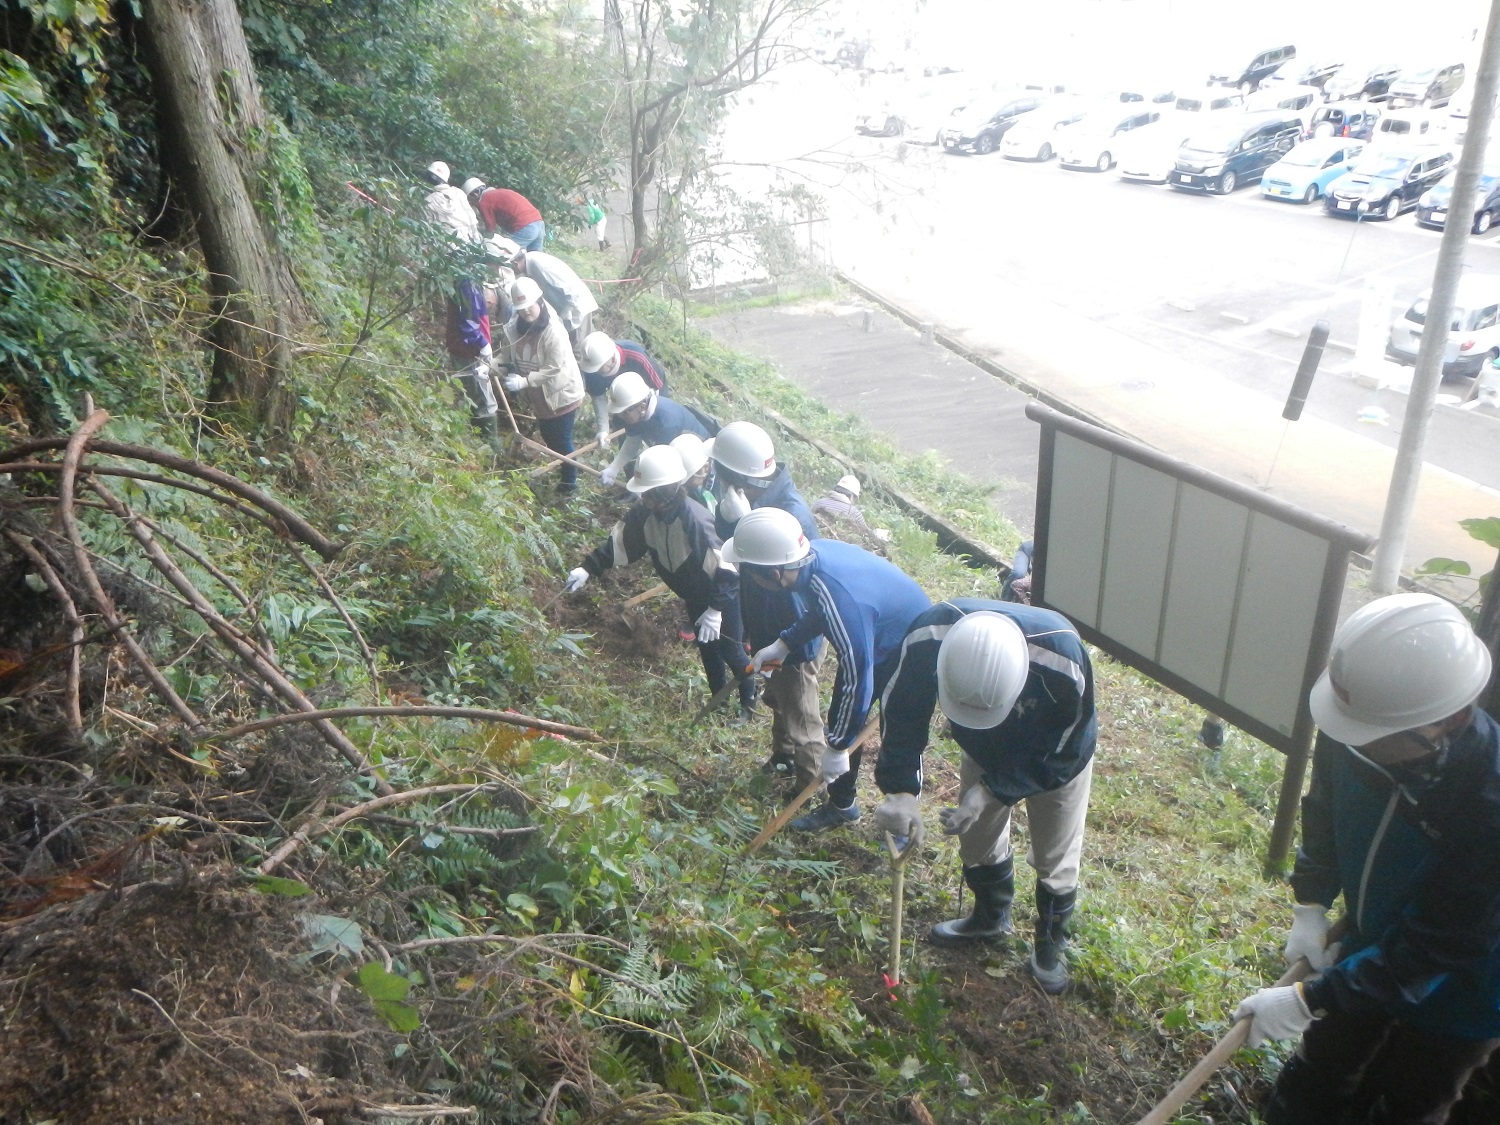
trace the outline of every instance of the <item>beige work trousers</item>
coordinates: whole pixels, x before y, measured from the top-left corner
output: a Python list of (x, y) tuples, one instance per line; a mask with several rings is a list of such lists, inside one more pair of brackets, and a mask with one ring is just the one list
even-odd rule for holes
[(806, 786), (820, 771), (820, 762), (826, 746), (824, 722), (822, 718), (818, 682), (818, 661), (778, 667), (763, 688), (762, 697), (772, 714), (772, 755), (779, 757), (790, 757), (794, 764), (798, 789)]
[[(1025, 799), (1030, 841), (1027, 858), (1041, 885), (1055, 895), (1066, 894), (1077, 887), (1093, 763), (1092, 759), (1073, 780), (1058, 788)], [(1010, 837), (1011, 807), (992, 799), (975, 823), (959, 839), (961, 861), (964, 867), (1000, 864), (1013, 854)], [(960, 799), (970, 786), (983, 784), (981, 767), (965, 753), (960, 766)]]

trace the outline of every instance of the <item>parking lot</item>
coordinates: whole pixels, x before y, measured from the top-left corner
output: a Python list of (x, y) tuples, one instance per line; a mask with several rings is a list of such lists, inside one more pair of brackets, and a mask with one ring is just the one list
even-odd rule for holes
[[(1418, 227), (1410, 211), (1393, 221), (1352, 221), (1325, 215), (1322, 206), (1267, 200), (1253, 183), (1224, 198), (1120, 181), (1115, 173), (1084, 172), (987, 156), (963, 156), (897, 140), (848, 136), (861, 90), (836, 76), (812, 73), (777, 94), (757, 96), (758, 122), (778, 133), (783, 151), (793, 151), (796, 136), (843, 136), (813, 160), (785, 162), (798, 180), (812, 180), (828, 199), (834, 264), (892, 296), (922, 303), (952, 328), (981, 323), (1003, 336), (1009, 294), (1020, 294), (1093, 326), (1101, 326), (1204, 372), (1204, 394), (1224, 380), (1265, 397), (1264, 408), (1278, 414), (1312, 323), (1327, 319), (1332, 337), (1308, 406), (1309, 415), (1394, 447), (1405, 407), (1404, 395), (1361, 387), (1353, 377), (1367, 287), (1375, 286), (1386, 311), (1369, 318), (1360, 358), (1381, 353), (1388, 324), (1429, 284), (1441, 233)], [(1490, 408), (1458, 409), (1470, 381), (1447, 382), (1428, 437), (1428, 462), (1493, 489), (1500, 488), (1500, 420)], [(1108, 365), (1110, 355), (1086, 354), (1064, 328), (1037, 359), (1051, 365)], [(1500, 232), (1470, 237), (1467, 271), (1500, 277)]]

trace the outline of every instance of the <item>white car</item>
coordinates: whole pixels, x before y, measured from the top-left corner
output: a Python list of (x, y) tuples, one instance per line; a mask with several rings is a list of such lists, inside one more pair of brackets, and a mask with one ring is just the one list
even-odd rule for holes
[(1116, 106), (1118, 112), (1099, 111), (1091, 113), (1081, 121), (1063, 130), (1057, 148), (1059, 163), (1065, 168), (1091, 168), (1103, 172), (1112, 167), (1126, 140), (1123, 134), (1158, 121), (1162, 115), (1158, 108), (1141, 108), (1146, 103), (1134, 103), (1130, 106)]
[(1191, 134), (1191, 126), (1196, 119), (1191, 117), (1182, 118), (1174, 114), (1166, 116), (1160, 121), (1136, 130), (1125, 140), (1117, 159), (1117, 171), (1121, 179), (1134, 183), (1165, 184), (1174, 167), (1178, 150)]
[(1075, 102), (1045, 104), (1029, 114), (1007, 132), (1001, 142), (1001, 155), (1008, 159), (1044, 162), (1051, 159), (1061, 138), (1061, 131), (1083, 119), (1089, 110), (1085, 103)]
[(1203, 114), (1242, 110), (1244, 106), (1244, 97), (1239, 93), (1212, 86), (1201, 91), (1179, 94), (1174, 105), (1176, 112), (1184, 114)]

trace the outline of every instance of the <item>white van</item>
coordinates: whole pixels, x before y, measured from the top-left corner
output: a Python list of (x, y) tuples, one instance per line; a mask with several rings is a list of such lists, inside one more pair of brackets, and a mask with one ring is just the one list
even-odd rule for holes
[(1310, 129), (1314, 110), (1323, 103), (1322, 91), (1311, 85), (1276, 84), (1248, 95), (1245, 100), (1246, 111), (1287, 110), (1294, 112), (1303, 120), (1304, 128)]
[(1370, 139), (1371, 147), (1408, 146), (1414, 144), (1440, 143), (1444, 138), (1445, 120), (1439, 116), (1419, 109), (1393, 110), (1383, 116), (1376, 126)]
[(1222, 89), (1208, 88), (1203, 90), (1179, 95), (1175, 100), (1174, 109), (1179, 113), (1204, 113), (1241, 110), (1244, 106), (1244, 96), (1236, 92), (1228, 92)]
[[(1467, 274), (1460, 280), (1443, 359), (1443, 376), (1476, 376), (1488, 362), (1500, 356), (1500, 277)], [(1385, 354), (1401, 364), (1414, 365), (1424, 329), (1431, 292), (1427, 290), (1419, 295), (1405, 313), (1392, 324)]]

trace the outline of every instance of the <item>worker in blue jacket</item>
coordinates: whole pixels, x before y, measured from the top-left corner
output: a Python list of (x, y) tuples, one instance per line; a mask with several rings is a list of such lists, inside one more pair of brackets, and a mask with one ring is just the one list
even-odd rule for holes
[[(713, 465), (716, 531), (724, 541), (734, 536), (738, 520), (752, 510), (775, 508), (792, 515), (809, 541), (820, 537), (811, 508), (796, 487), (786, 466), (778, 462), (771, 438), (762, 427), (742, 420), (728, 423), (705, 445)], [(817, 762), (827, 747), (819, 694), (818, 673), (825, 647), (820, 636), (793, 648), (766, 680), (761, 694), (772, 716), (771, 756), (764, 768), (776, 777), (793, 778), (797, 761)], [(741, 583), (741, 604), (748, 644), (753, 652), (767, 646), (809, 610), (808, 598), (797, 589), (772, 589), (747, 580)]]
[[(1289, 965), (1305, 957), (1317, 975), (1292, 985), (1262, 989), (1241, 1003), (1235, 1017), (1252, 1019), (1249, 1042), (1302, 1037), (1281, 1071), (1262, 1114), (1268, 1125), (1446, 1122), (1468, 1079), (1500, 1044), (1500, 726), (1476, 705), (1491, 675), (1491, 655), (1455, 606), (1430, 594), (1400, 594), (1372, 602), (1353, 614), (1335, 633), (1328, 666), (1310, 694), (1311, 711), (1320, 728), (1310, 789), (1302, 805), (1302, 839), (1291, 883), (1297, 902), (1285, 952)], [(1329, 910), (1342, 893), (1348, 931), (1331, 942)]]
[(818, 809), (791, 822), (794, 830), (814, 832), (854, 822), (861, 816), (854, 797), (863, 750), (851, 751), (882, 688), (894, 669), (909, 622), (932, 605), (920, 587), (893, 564), (854, 545), (826, 539), (818, 540), (815, 550), (794, 518), (777, 508), (755, 510), (740, 519), (735, 536), (724, 545), (724, 558), (742, 567), (742, 588), (752, 582), (768, 590), (796, 590), (807, 598), (808, 610), (752, 658), (752, 669), (780, 665), (791, 652), (825, 636), (839, 660), (826, 726), (826, 748), (816, 760), (804, 754), (795, 761), (799, 787), (820, 775), (829, 783), (828, 800)]
[(647, 447), (670, 444), (672, 440), (684, 433), (690, 433), (705, 441), (710, 437), (708, 430), (691, 410), (648, 387), (637, 372), (625, 372), (615, 378), (608, 392), (609, 410), (622, 423), (627, 435), (614, 459), (601, 473), (601, 480), (605, 485), (613, 484), (624, 469)]
[(970, 916), (937, 924), (930, 931), (934, 942), (957, 945), (996, 939), (1012, 931), (1011, 906), (1014, 895), (1014, 860), (1010, 836), (1011, 808), (1025, 800), (1031, 845), (1027, 860), (1036, 873), (1037, 933), (1030, 964), (1032, 975), (1047, 993), (1060, 993), (1069, 983), (1065, 955), (1076, 897), (1097, 730), (1092, 665), (1078, 633), (1063, 615), (1042, 608), (980, 599), (954, 599), (940, 603), (911, 622), (902, 645), (898, 665), (882, 697), (882, 745), (875, 772), (877, 785), (887, 796), (876, 812), (877, 825), (898, 836), (913, 833), (922, 785), (921, 759), (935, 706), (940, 707), (963, 754), (960, 765), (958, 805), (939, 814), (945, 834), (958, 835), (964, 879), (976, 899)]

